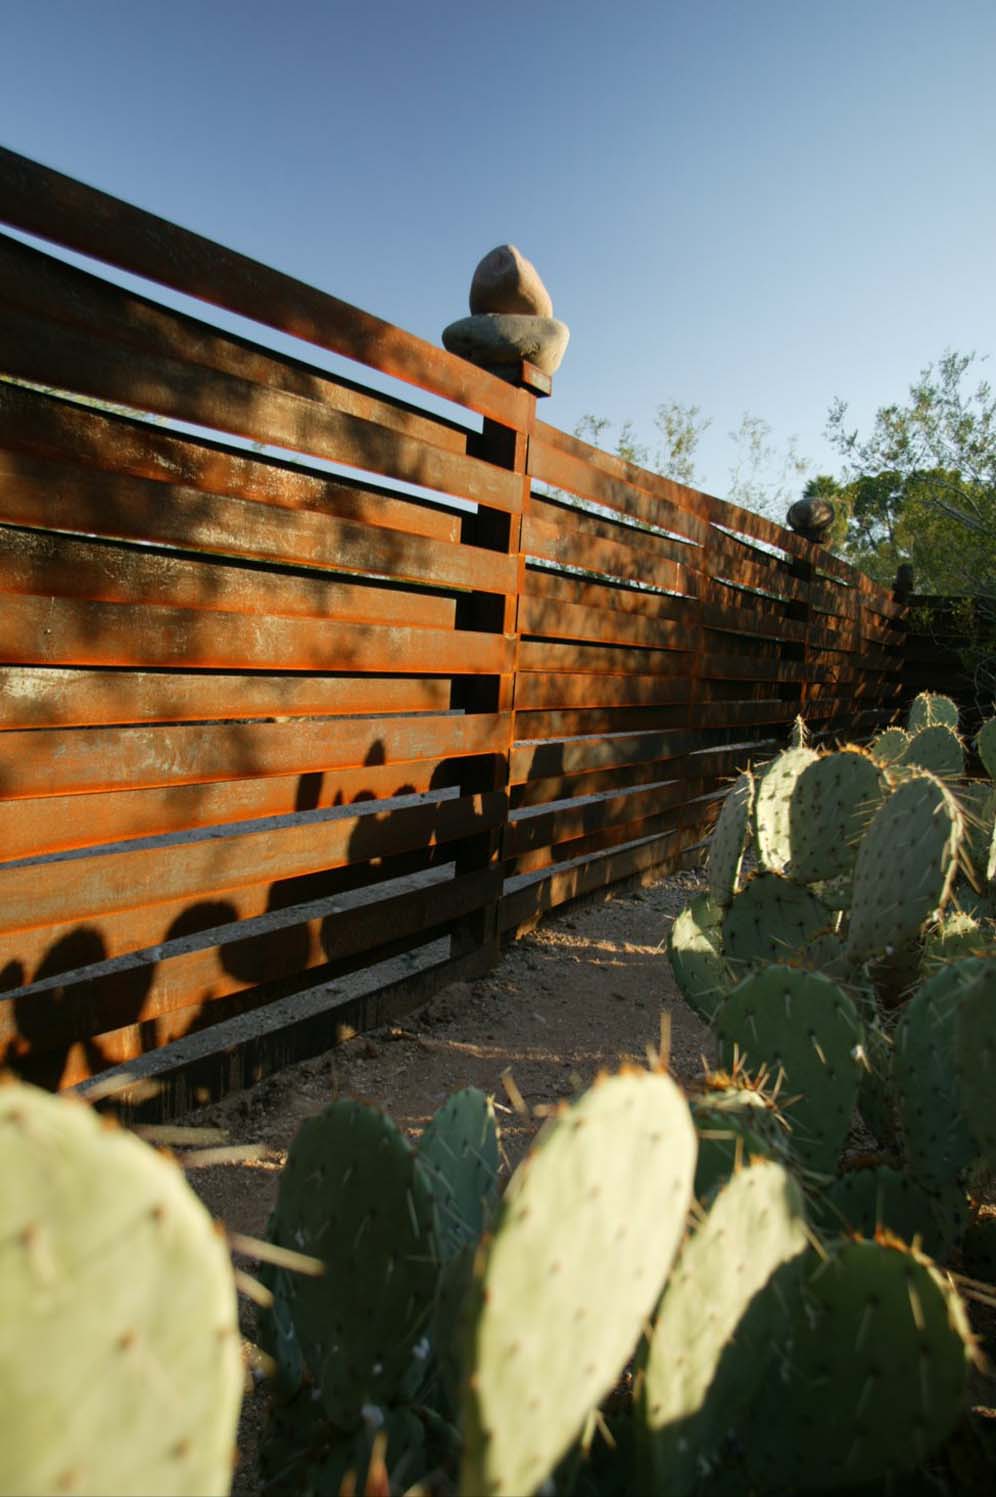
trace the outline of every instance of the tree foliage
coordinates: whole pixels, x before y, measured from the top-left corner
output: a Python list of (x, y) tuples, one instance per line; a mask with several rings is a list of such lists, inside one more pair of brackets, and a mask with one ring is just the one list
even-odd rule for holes
[(992, 592), (996, 568), (996, 399), (987, 380), (971, 384), (968, 377), (978, 355), (950, 352), (924, 369), (910, 387), (906, 401), (879, 407), (866, 437), (847, 427), (847, 404), (838, 398), (830, 408), (826, 435), (846, 464), (840, 493), (849, 518), (844, 548), (849, 559), (882, 580), (890, 580), (900, 562), (912, 563), (918, 590), (949, 593)]

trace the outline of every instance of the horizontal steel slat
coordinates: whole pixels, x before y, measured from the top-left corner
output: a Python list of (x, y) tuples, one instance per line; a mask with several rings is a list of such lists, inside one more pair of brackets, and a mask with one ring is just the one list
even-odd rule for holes
[(0, 667), (0, 730), (204, 720), (444, 711), (450, 706), (452, 688), (448, 678), (358, 677), (282, 673), (254, 674), (169, 673), (20, 666)]
[[(600, 463), (589, 458), (588, 453), (577, 455), (554, 446), (543, 439), (545, 432), (539, 429), (529, 446), (528, 472), (534, 478), (620, 513), (675, 532), (700, 545), (708, 535), (708, 524), (697, 514), (699, 495), (674, 484), (673, 497), (662, 497), (659, 482), (653, 494), (622, 475), (609, 474)], [(689, 563), (696, 566), (694, 546), (689, 546)], [(688, 499), (694, 508), (682, 508), (682, 501)]]
[(389, 765), (375, 764), (355, 768), (320, 770), (265, 778), (98, 792), (86, 796), (60, 795), (0, 800), (0, 867), (4, 862), (63, 851), (216, 826), (443, 788), (460, 783), (467, 770), (467, 760), (448, 757), (410, 760)]
[[(383, 943), (387, 931), (394, 940), (449, 922), (497, 899), (499, 870), (492, 868), (358, 906), (332, 899), (321, 915), (257, 934), (236, 933), (217, 946), (151, 961), (146, 968), (82, 980), (60, 989), (58, 1003), (40, 993), (22, 1001), (0, 998), (0, 1066), (29, 1055), (46, 1054), (84, 1039), (203, 1003), (208, 1005), (232, 994), (372, 950)], [(60, 1084), (73, 1084), (84, 1076), (67, 1055)], [(45, 1017), (33, 1025), (28, 1016), (30, 1004)]]
[[(527, 556), (575, 567), (628, 581), (652, 584), (664, 588), (680, 588), (687, 570), (673, 558), (651, 554), (639, 543), (643, 538), (638, 531), (623, 531), (619, 537), (607, 538), (598, 534), (594, 526), (588, 528), (567, 522), (556, 525), (527, 514), (522, 522), (521, 549)], [(668, 543), (676, 551), (680, 548), (676, 543)]]
[(161, 552), (33, 530), (15, 530), (0, 526), (0, 594), (21, 594), (48, 597), (69, 597), (92, 602), (172, 607), (255, 616), (261, 615), (369, 624), (402, 623), (431, 628), (453, 629), (456, 615), (455, 600), (384, 585), (362, 585), (314, 576), (304, 577)]
[(6, 149), (0, 149), (0, 220), (16, 228), (206, 301), (424, 388), (511, 426), (525, 426), (531, 398), (461, 359), (305, 283)]
[(191, 366), (175, 359), (107, 345), (35, 315), (26, 316), (0, 303), (0, 364), (10, 375), (89, 396), (381, 474), (511, 512), (522, 509), (522, 481), (516, 475), (491, 464), (445, 451), (360, 418), (322, 407), (295, 395), (263, 389), (235, 376)]
[[(197, 900), (248, 884), (274, 883), (323, 870), (467, 837), (501, 824), (507, 805), (503, 791), (327, 821), (239, 833), (222, 839), (96, 855), (89, 859), (0, 868), (0, 930), (12, 936), (20, 930), (178, 900)], [(16, 939), (8, 950), (0, 949), (0, 966), (16, 954)]]
[(472, 715), (383, 719), (347, 718), (328, 721), (221, 723), (96, 728), (82, 731), (10, 732), (0, 734), (0, 798), (15, 798), (201, 783), (277, 775), (319, 773), (334, 768), (404, 765), (410, 761), (438, 757), (458, 758), (505, 752), (510, 730), (509, 714)]
[(0, 233), (0, 296), (13, 306), (45, 316), (101, 340), (237, 376), (262, 386), (284, 391), (395, 430), (427, 444), (466, 455), (468, 429), (348, 381), (155, 302)]
[(511, 636), (373, 624), (361, 629), (348, 622), (228, 613), (203, 610), (9, 594), (0, 613), (0, 662), (22, 664), (254, 670), (266, 669), (435, 674), (502, 674), (512, 669), (513, 641)]
[[(151, 493), (147, 502), (156, 510), (155, 492), (168, 495), (175, 489), (182, 500), (188, 491), (250, 501), (284, 512), (308, 512), (455, 542), (460, 537), (461, 517), (437, 501), (401, 496), (393, 489), (330, 474), (210, 440), (173, 433), (166, 428), (87, 407), (31, 389), (0, 383), (0, 450), (19, 454), (29, 477), (33, 471), (27, 458), (41, 459), (63, 474), (80, 473), (80, 496), (88, 495), (94, 474), (121, 475), (166, 486)], [(143, 490), (139, 488), (109, 491), (117, 500), (111, 508), (114, 514), (136, 502), (133, 496)], [(230, 532), (253, 527), (252, 512), (221, 507), (220, 514), (241, 517), (238, 524), (228, 526)], [(126, 513), (121, 523), (132, 524)]]
[(652, 706), (688, 702), (690, 695), (690, 683), (687, 679), (671, 678), (660, 675), (636, 675), (579, 674), (522, 672), (518, 677), (516, 691), (516, 711), (520, 712), (532, 709), (641, 706)]
[[(39, 530), (100, 536), (112, 540), (135, 541), (209, 554), (202, 564), (216, 566), (210, 576), (216, 597), (224, 588), (225, 574), (213, 557), (239, 558), (285, 566), (363, 574), (442, 587), (510, 593), (516, 586), (516, 559), (486, 550), (309, 511), (286, 512), (260, 503), (210, 495), (162, 483), (74, 468), (19, 454), (0, 453), (0, 522)], [(280, 579), (257, 570), (251, 578), (241, 573), (245, 612), (254, 608), (252, 591), (277, 590)], [(305, 599), (322, 584), (297, 577), (282, 586)], [(305, 612), (307, 607), (292, 600), (284, 611)]]

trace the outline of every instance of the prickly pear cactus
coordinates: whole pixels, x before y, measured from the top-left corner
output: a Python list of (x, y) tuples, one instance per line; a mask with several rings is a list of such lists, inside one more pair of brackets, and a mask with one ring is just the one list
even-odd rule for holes
[(758, 1491), (788, 1493), (858, 1487), (862, 1483), (894, 1479), (923, 1465), (954, 1428), (967, 1407), (967, 1377), (974, 1346), (961, 1303), (926, 1258), (896, 1240), (842, 1242), (817, 1259), (805, 1285), (782, 1377), (778, 1375), (778, 1356), (762, 1386), (746, 1450)]
[(466, 1309), (478, 1247), (478, 1243), (468, 1243), (445, 1263), (438, 1282), (431, 1327), (431, 1340), (437, 1366), (443, 1385), (448, 1413), (454, 1417), (461, 1400), (462, 1348), (466, 1326)]
[[(273, 1301), (267, 1306), (260, 1306), (257, 1311), (257, 1339), (261, 1347), (273, 1360), (275, 1364), (271, 1380), (280, 1398), (289, 1400), (298, 1392), (306, 1379), (306, 1369), (291, 1310), (292, 1276), (287, 1270), (268, 1264), (259, 1264), (256, 1276), (270, 1292)], [(271, 1242), (292, 1241), (292, 1230), (283, 1229), (274, 1211), (267, 1222), (266, 1239)]]
[(243, 1375), (233, 1275), (226, 1244), (175, 1164), (123, 1130), (112, 1129), (87, 1106), (14, 1082), (0, 1087), (0, 1482), (4, 1493), (157, 1494), (225, 1494), (229, 1491)]
[(957, 859), (964, 837), (964, 822), (953, 795), (937, 778), (923, 771), (909, 771), (910, 776), (899, 785), (877, 811), (861, 843), (855, 867), (852, 909), (846, 949), (850, 961), (859, 963), (915, 941), (923, 924), (946, 904), (957, 870)]
[(706, 1078), (706, 1090), (691, 1099), (690, 1104), (699, 1144), (694, 1186), (695, 1199), (704, 1204), (708, 1203), (718, 1188), (736, 1172), (744, 1162), (756, 1156), (787, 1165), (791, 1164), (790, 1135), (788, 1124), (767, 1090), (746, 1084), (746, 1076), (724, 1077), (724, 1073), (713, 1073)]
[(849, 1128), (858, 1093), (862, 1029), (854, 1004), (844, 992), (822, 974), (771, 965), (745, 979), (729, 996), (719, 1015), (716, 1028), (722, 1062), (727, 1067), (744, 1058), (750, 1067), (766, 1066), (772, 1075), (784, 1071), (786, 1094), (798, 1094), (798, 1100), (787, 1112), (794, 1152), (810, 1170), (833, 1172)]
[(909, 1244), (919, 1239), (925, 1252), (936, 1257), (951, 1247), (937, 1220), (937, 1199), (908, 1176), (888, 1166), (880, 1166), (849, 1171), (831, 1184), (820, 1198), (819, 1225), (828, 1232), (858, 1234), (871, 1240), (884, 1229)]
[(633, 1071), (602, 1079), (552, 1123), (514, 1176), (503, 1201), (492, 1240), (482, 1246), (472, 1291), (465, 1364), (471, 1370), (464, 1388), (464, 1451), (461, 1492), (515, 1496), (537, 1490), (577, 1435), (586, 1416), (617, 1380), (657, 1299), (684, 1230), (695, 1165), (695, 1135), (685, 1100), (667, 1075)]
[(954, 701), (947, 696), (924, 692), (917, 696), (911, 706), (907, 720), (907, 727), (911, 733), (916, 733), (925, 728), (940, 724), (956, 731), (959, 719), (959, 710)]
[(977, 736), (975, 742), (976, 749), (991, 780), (996, 780), (996, 717), (984, 723)]
[(934, 928), (927, 933), (923, 944), (922, 967), (925, 976), (932, 975), (935, 971), (971, 955), (980, 953), (992, 940), (991, 932), (984, 930), (980, 922), (965, 912), (958, 910), (949, 910)]
[(800, 746), (786, 749), (767, 766), (757, 783), (754, 799), (754, 832), (758, 858), (769, 872), (782, 873), (793, 858), (790, 812), (793, 793), (798, 779), (807, 768), (818, 760), (818, 753), (807, 747)]
[(437, 1239), (442, 1260), (450, 1258), (466, 1244), (478, 1240), (497, 1206), (499, 1190), (499, 1145), (493, 1105), (487, 1097), (474, 1087), (453, 1094), (430, 1122), (418, 1143), (417, 1158), (431, 1185), (437, 1209)]
[(741, 893), (736, 896), (725, 915), (722, 928), (723, 951), (729, 960), (746, 964), (783, 961), (809, 946), (819, 937), (831, 930), (835, 918), (833, 913), (810, 891), (777, 874), (759, 874), (750, 879)]
[(721, 908), (726, 907), (740, 888), (740, 876), (743, 859), (748, 840), (754, 799), (754, 779), (749, 770), (742, 773), (726, 797), (711, 839), (708, 858), (709, 892), (714, 903)]
[(798, 778), (790, 801), (789, 818), (792, 850), (791, 875), (803, 884), (837, 879), (853, 869), (860, 839), (882, 800), (885, 787), (881, 770), (871, 757), (856, 748), (823, 756), (806, 768)]
[(887, 766), (901, 759), (910, 741), (911, 735), (902, 727), (894, 726), (881, 731), (869, 744), (869, 752), (880, 765)]
[(924, 769), (943, 778), (953, 778), (963, 776), (965, 772), (965, 757), (963, 745), (955, 732), (945, 724), (936, 724), (919, 729), (914, 733), (897, 764), (902, 767), (915, 767)]
[(897, 1109), (893, 1071), (893, 1044), (891, 1036), (878, 1021), (877, 1011), (873, 1009), (871, 1015), (863, 1015), (864, 1039), (864, 1057), (860, 1074), (858, 1106), (864, 1121), (883, 1148), (892, 1149), (898, 1148)]
[(807, 1232), (801, 1192), (789, 1173), (779, 1164), (761, 1160), (742, 1168), (719, 1190), (703, 1223), (684, 1245), (663, 1294), (642, 1372), (640, 1406), (642, 1420), (646, 1480), (641, 1490), (680, 1494), (693, 1492), (714, 1462), (727, 1434), (753, 1396), (770, 1340), (785, 1338), (784, 1296), (773, 1288), (778, 1275), (806, 1250)]
[(960, 1108), (979, 1154), (991, 1170), (996, 1170), (996, 960), (980, 961), (975, 976), (962, 992), (956, 1019), (955, 1063), (957, 1071)]
[(691, 1007), (707, 1024), (711, 1022), (720, 1004), (732, 986), (732, 979), (722, 950), (721, 911), (707, 894), (696, 896), (674, 922), (669, 936), (668, 949), (673, 974), (681, 992)]
[(427, 1333), (439, 1269), (435, 1238), (435, 1203), (429, 1180), (394, 1123), (375, 1109), (342, 1099), (303, 1123), (292, 1145), (282, 1175), (274, 1219), (280, 1244), (319, 1258), (327, 1265), (324, 1277), (287, 1276), (287, 1302), (301, 1351), (317, 1382), (328, 1417), (343, 1429), (357, 1424), (363, 1405), (391, 1403), (409, 1370), (415, 1346)]
[(972, 958), (945, 967), (918, 989), (904, 1010), (895, 1033), (893, 1073), (907, 1159), (914, 1176), (929, 1188), (938, 1189), (956, 1181), (975, 1156), (975, 1145), (961, 1108), (957, 1061), (959, 1011), (962, 997), (989, 964)]

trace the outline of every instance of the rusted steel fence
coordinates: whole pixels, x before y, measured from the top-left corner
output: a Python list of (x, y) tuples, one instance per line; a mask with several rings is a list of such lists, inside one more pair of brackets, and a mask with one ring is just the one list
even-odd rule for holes
[[(321, 292), (11, 153), (0, 151), (0, 216), (13, 230), (102, 261), (455, 402), (466, 415), (458, 422), (137, 294), (10, 235), (0, 235), (0, 924), (0, 1063), (62, 1088), (258, 1008), (281, 1019), (235, 1039), (226, 1023), (201, 1053), (171, 1065), (157, 1110), (179, 1111), (402, 1011), (441, 983), (486, 970), (503, 937), (565, 900), (648, 870), (676, 865), (706, 835), (732, 771), (776, 744), (798, 711), (823, 734), (860, 737), (891, 716), (901, 691), (902, 609), (864, 576), (770, 522), (613, 458), (535, 419), (543, 378), (526, 366), (516, 387)], [(364, 995), (338, 999), (330, 984), (359, 969), (388, 974)]]

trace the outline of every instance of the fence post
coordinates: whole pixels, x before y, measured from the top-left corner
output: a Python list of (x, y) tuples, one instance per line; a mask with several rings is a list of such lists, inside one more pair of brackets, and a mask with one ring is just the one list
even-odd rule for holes
[(480, 949), (482, 971), (495, 962), (500, 954), (503, 849), (506, 835), (518, 657), (518, 618), (524, 568), (521, 544), (522, 519), (529, 506), (528, 446), (534, 428), (536, 398), (550, 393), (551, 381), (524, 360), (513, 383), (528, 396), (521, 423), (513, 428), (485, 416), (481, 434), (468, 450), (472, 455), (521, 476), (521, 505), (517, 514), (482, 508), (463, 519), (461, 541), (518, 558), (515, 593), (500, 595), (471, 595), (463, 604), (459, 620), (462, 626), (496, 631), (516, 638), (511, 672), (495, 677), (478, 677), (464, 683), (464, 708), (507, 714), (507, 729), (502, 752), (488, 756), (482, 764), (468, 766), (460, 785), (461, 794), (504, 791), (505, 813), (501, 826), (466, 841), (457, 856), (456, 874), (490, 866), (495, 870), (497, 884), (495, 900), (461, 922), (453, 931), (453, 958)]

